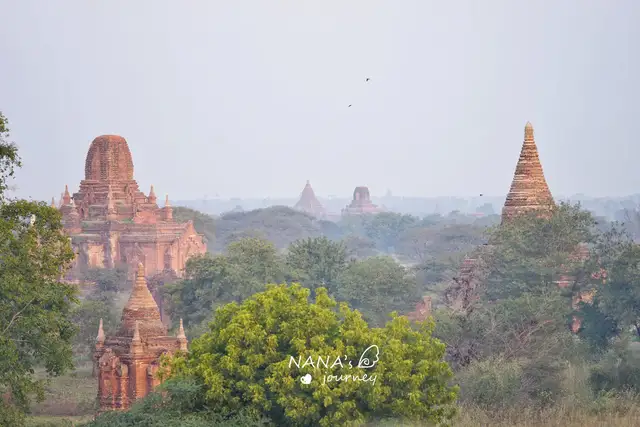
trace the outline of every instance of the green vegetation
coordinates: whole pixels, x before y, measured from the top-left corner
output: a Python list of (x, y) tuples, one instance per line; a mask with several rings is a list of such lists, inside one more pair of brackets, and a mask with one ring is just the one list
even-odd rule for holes
[[(175, 208), (174, 215), (180, 221), (192, 220), (197, 231), (205, 235), (211, 253), (189, 259), (184, 278), (164, 288), (167, 313), (174, 319), (184, 318), (191, 352), (163, 360), (168, 378), (161, 389), (140, 401), (127, 413), (108, 413), (91, 422), (97, 388), (90, 361), (100, 318), (108, 335), (117, 330), (122, 303), (129, 294), (126, 270), (86, 270), (83, 279), (93, 284), (79, 290), (58, 281), (74, 254), (62, 232), (60, 213), (45, 204), (7, 198), (8, 181), (21, 163), (15, 146), (9, 143), (6, 119), (0, 113), (0, 426), (68, 426), (83, 421), (92, 426), (260, 426), (365, 425), (370, 426), (483, 425), (632, 426), (640, 420), (640, 250), (637, 244), (637, 217), (628, 212), (630, 236), (618, 225), (595, 218), (579, 206), (561, 204), (546, 218), (526, 214), (497, 227), (498, 215), (478, 219), (456, 213), (421, 218), (393, 213), (345, 218), (336, 223), (321, 221), (283, 206), (230, 214), (216, 218), (185, 208)], [(375, 344), (380, 350), (378, 363), (366, 372), (370, 381), (327, 381), (326, 375), (355, 375), (345, 361), (358, 359), (364, 349)], [(476, 282), (452, 281), (464, 256), (484, 244)], [(434, 297), (433, 319), (412, 325), (405, 316), (426, 293)], [(466, 287), (468, 305), (454, 308), (449, 299), (455, 287)], [(576, 334), (569, 331), (577, 318), (582, 322)], [(314, 378), (308, 385), (299, 380), (307, 373)]]
[[(359, 425), (372, 419), (391, 417), (438, 422), (446, 421), (453, 416), (456, 388), (448, 385), (452, 372), (443, 360), (445, 346), (430, 335), (434, 324), (427, 322), (414, 332), (405, 317), (395, 317), (382, 328), (369, 328), (358, 312), (350, 309), (343, 302), (336, 311), (337, 304), (322, 287), (316, 290), (315, 302), (309, 303), (309, 290), (298, 285), (269, 285), (265, 291), (254, 295), (240, 304), (232, 303), (219, 308), (207, 332), (192, 342), (189, 354), (169, 360), (173, 377), (190, 386), (193, 392), (188, 413), (204, 415), (211, 410), (224, 417), (235, 417), (245, 411), (256, 417), (267, 418), (277, 425)], [(379, 362), (365, 372), (370, 377), (375, 377), (375, 382), (324, 382), (323, 375), (350, 375), (355, 373), (344, 357), (348, 355), (358, 363), (358, 358), (365, 349), (374, 344), (385, 350), (379, 353)], [(329, 361), (341, 360), (343, 364), (327, 367), (317, 362), (319, 357)], [(310, 373), (314, 378), (310, 384), (301, 384), (299, 377)], [(314, 365), (303, 366), (306, 359), (316, 360)]]
[(43, 399), (45, 381), (35, 377), (34, 368), (42, 366), (50, 376), (60, 375), (72, 367), (72, 341), (75, 329), (69, 316), (77, 296), (75, 288), (59, 282), (62, 271), (74, 257), (68, 239), (63, 235), (60, 213), (46, 204), (22, 200), (8, 200), (4, 195), (8, 179), (20, 164), (15, 146), (7, 142), (8, 131), (5, 118), (0, 113), (0, 396), (0, 425), (21, 425), (33, 397)]

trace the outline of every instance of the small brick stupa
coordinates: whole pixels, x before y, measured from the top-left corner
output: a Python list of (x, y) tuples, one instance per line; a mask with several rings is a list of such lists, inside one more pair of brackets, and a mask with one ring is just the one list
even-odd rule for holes
[(181, 223), (173, 221), (173, 211), (167, 195), (164, 207), (159, 207), (153, 185), (147, 196), (140, 190), (134, 176), (132, 157), (126, 139), (116, 135), (103, 135), (94, 139), (89, 148), (85, 164), (85, 179), (80, 182), (79, 191), (71, 196), (67, 185), (61, 199), (61, 210), (65, 230), (70, 237), (74, 251), (77, 255), (73, 268), (68, 272), (67, 280), (80, 279), (82, 271), (88, 268), (113, 268), (120, 265), (128, 265), (132, 277), (138, 263), (142, 263), (148, 276), (172, 269), (180, 277), (189, 256), (206, 253), (206, 246), (201, 235), (196, 232), (192, 222)]
[(432, 296), (423, 296), (422, 300), (416, 304), (415, 310), (407, 314), (408, 319), (412, 321), (425, 321), (428, 317), (432, 315)]
[(318, 218), (322, 218), (326, 216), (326, 212), (324, 208), (318, 200), (308, 180), (302, 192), (299, 200), (294, 207), (294, 209), (307, 213), (314, 216)]
[(522, 213), (534, 210), (539, 211), (550, 211), (555, 205), (554, 201), (545, 179), (539, 157), (534, 137), (534, 131), (531, 123), (527, 122), (525, 129), (525, 135), (519, 159), (516, 168), (513, 180), (502, 211), (502, 222)]
[(360, 186), (355, 188), (352, 202), (342, 210), (342, 214), (346, 216), (350, 215), (373, 214), (382, 212), (381, 208), (371, 202), (369, 190), (366, 186)]
[(128, 409), (135, 400), (142, 398), (151, 392), (161, 382), (157, 375), (160, 357), (164, 354), (171, 354), (177, 351), (187, 351), (187, 341), (181, 319), (178, 334), (174, 337), (168, 336), (166, 328), (161, 321), (158, 307), (146, 284), (143, 265), (139, 264), (136, 278), (131, 295), (122, 313), (120, 329), (115, 337), (105, 337), (102, 320), (100, 322), (94, 356), (95, 368), (98, 378), (98, 394), (99, 412)]

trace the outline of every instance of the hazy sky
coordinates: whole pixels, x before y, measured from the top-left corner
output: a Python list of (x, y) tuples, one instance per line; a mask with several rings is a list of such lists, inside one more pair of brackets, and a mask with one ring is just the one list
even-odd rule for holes
[(554, 194), (622, 195), (640, 192), (640, 24), (640, 1), (635, 0), (335, 1), (172, 1), (0, 0), (0, 110), (9, 118), (12, 138), (19, 146), (25, 164), (17, 179), (18, 194), (46, 200), (59, 195), (66, 183), (75, 192), (84, 176), (84, 160), (91, 140), (102, 133), (125, 136), (133, 154), (135, 176), (144, 192), (153, 183), (160, 198), (166, 193), (173, 199), (212, 197), (298, 196), (308, 178), (318, 194), (348, 196), (356, 185), (367, 185), (375, 196), (392, 189), (395, 195), (417, 196), (507, 194), (528, 119), (533, 123), (547, 181)]

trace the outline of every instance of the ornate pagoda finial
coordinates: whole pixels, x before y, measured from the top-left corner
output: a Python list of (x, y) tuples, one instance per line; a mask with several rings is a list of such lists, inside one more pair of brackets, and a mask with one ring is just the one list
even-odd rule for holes
[(156, 203), (157, 198), (154, 190), (154, 186), (152, 185), (151, 185), (148, 198), (150, 203)]
[(179, 329), (178, 331), (177, 338), (182, 339), (186, 339), (186, 335), (184, 329), (183, 323), (183, 319), (181, 318), (180, 317), (179, 325)]
[(99, 328), (96, 340), (97, 345), (101, 345), (104, 343), (105, 339), (105, 334), (103, 328), (103, 320), (101, 317), (99, 323)]
[(527, 122), (525, 126), (525, 141), (533, 141), (534, 139), (534, 132), (532, 124), (529, 122)]
[(167, 221), (172, 221), (173, 217), (172, 216), (172, 208), (170, 203), (169, 200), (168, 194), (167, 194), (165, 199), (164, 214), (164, 220)]
[(65, 189), (63, 195), (63, 205), (69, 205), (71, 200), (71, 198), (68, 189), (68, 185), (65, 185)]
[(146, 287), (146, 283), (144, 278), (145, 276), (144, 267), (143, 263), (139, 262), (137, 268), (136, 279), (136, 283), (134, 283), (138, 286), (143, 285)]
[(143, 351), (142, 347), (142, 343), (139, 328), (139, 323), (136, 319), (135, 323), (133, 335), (130, 345), (130, 349), (131, 353), (136, 354), (141, 354)]
[(55, 202), (55, 198), (53, 197), (52, 196), (51, 202), (51, 206), (52, 208), (56, 208)]
[(180, 319), (179, 328), (177, 336), (177, 338), (179, 345), (179, 349), (182, 351), (186, 352), (188, 351), (188, 347), (187, 338), (184, 329), (183, 323), (183, 319), (181, 317)]

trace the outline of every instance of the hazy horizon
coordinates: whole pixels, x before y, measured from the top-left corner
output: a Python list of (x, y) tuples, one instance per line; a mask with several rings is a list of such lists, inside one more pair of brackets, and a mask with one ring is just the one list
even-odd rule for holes
[(640, 193), (640, 176), (636, 165), (640, 150), (633, 122), (638, 115), (640, 60), (640, 4), (633, 1), (599, 1), (479, 2), (369, 1), (308, 3), (191, 1), (187, 3), (59, 0), (55, 2), (0, 0), (4, 21), (0, 29), (0, 110), (10, 119), (11, 139), (18, 144), (24, 165), (17, 178), (18, 196), (43, 200), (58, 199), (66, 183), (73, 192), (84, 177), (84, 161), (91, 140), (102, 133), (125, 136), (132, 152), (136, 179), (145, 193), (153, 183), (157, 194), (180, 200), (211, 198), (296, 198), (308, 179), (319, 196), (349, 197), (355, 186), (366, 185), (378, 198), (391, 189), (394, 195), (410, 197), (500, 197), (507, 194), (522, 143), (525, 122), (532, 122), (545, 175), (553, 195), (623, 196)]

